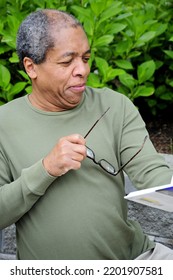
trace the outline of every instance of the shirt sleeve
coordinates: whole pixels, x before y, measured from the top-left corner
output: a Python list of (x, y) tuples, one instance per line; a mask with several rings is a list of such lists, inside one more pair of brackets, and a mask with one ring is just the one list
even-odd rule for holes
[(170, 183), (173, 175), (173, 171), (167, 164), (163, 156), (157, 152), (153, 144), (150, 139), (149, 135), (144, 122), (138, 110), (134, 105), (128, 98), (124, 97), (124, 104), (123, 121), (123, 125), (120, 142), (120, 152), (121, 164), (123, 164), (129, 160), (141, 147), (145, 137), (147, 135), (148, 137), (142, 149), (136, 157), (126, 166), (125, 171), (129, 177), (133, 184), (137, 189), (141, 189), (148, 188)]
[(53, 183), (56, 178), (48, 174), (44, 168), (41, 160), (36, 163), (30, 167), (22, 170), (21, 175), (17, 180), (11, 182), (11, 178), (10, 171), (6, 162), (1, 152), (0, 155), (0, 229), (4, 228), (14, 223), (20, 219), (26, 212), (30, 210), (40, 197), (43, 196), (49, 186)]

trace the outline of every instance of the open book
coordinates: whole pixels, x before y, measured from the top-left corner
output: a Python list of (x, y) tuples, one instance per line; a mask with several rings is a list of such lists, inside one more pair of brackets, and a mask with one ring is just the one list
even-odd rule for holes
[(173, 176), (170, 184), (155, 187), (131, 192), (127, 195), (124, 198), (135, 202), (159, 209), (170, 212), (173, 212)]

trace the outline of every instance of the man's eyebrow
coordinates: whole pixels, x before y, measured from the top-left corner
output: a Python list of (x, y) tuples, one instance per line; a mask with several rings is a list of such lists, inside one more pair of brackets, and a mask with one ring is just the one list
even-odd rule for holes
[[(79, 54), (76, 52), (67, 52), (65, 53), (60, 57), (63, 58), (70, 56), (76, 56)], [(85, 54), (90, 54), (91, 52), (91, 51), (89, 48), (87, 51), (82, 54), (82, 56), (87, 55)]]
[(91, 54), (91, 49), (88, 49), (84, 54), (84, 55), (87, 54)]

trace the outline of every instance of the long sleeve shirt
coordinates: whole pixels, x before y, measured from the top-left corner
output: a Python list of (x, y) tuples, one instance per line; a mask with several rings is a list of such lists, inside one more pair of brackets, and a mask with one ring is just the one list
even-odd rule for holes
[[(84, 136), (93, 124), (109, 106), (110, 109), (88, 136), (86, 144), (94, 151), (97, 160), (105, 159), (113, 165), (116, 170), (130, 158), (141, 147), (144, 137), (148, 134), (143, 121), (138, 111), (130, 100), (125, 96), (106, 88), (98, 89), (87, 87), (79, 105), (71, 110), (59, 112), (48, 112), (40, 110), (32, 106), (27, 96), (16, 99), (0, 107), (0, 228), (16, 223), (17, 237), (17, 259), (83, 259), (87, 260), (116, 259), (134, 259), (140, 254), (155, 246), (144, 234), (139, 224), (128, 219), (127, 212), (127, 203), (124, 198), (125, 193), (123, 172), (115, 176), (110, 175), (88, 158), (84, 160), (79, 170), (72, 170), (60, 177), (54, 177), (47, 173), (42, 164), (42, 160), (52, 149), (60, 138), (67, 135), (78, 133)], [(136, 188), (141, 189), (155, 186), (170, 183), (173, 173), (164, 160), (156, 151), (149, 138), (148, 138), (141, 152), (126, 166), (125, 171)]]

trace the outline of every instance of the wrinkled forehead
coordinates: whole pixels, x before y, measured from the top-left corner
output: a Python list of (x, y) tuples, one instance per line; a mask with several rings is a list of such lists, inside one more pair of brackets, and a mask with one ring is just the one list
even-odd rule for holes
[(80, 47), (83, 46), (87, 46), (87, 50), (89, 45), (89, 44), (87, 36), (83, 29), (79, 26), (74, 28), (75, 27), (68, 26), (64, 26), (60, 29), (57, 29), (55, 26), (54, 30), (53, 28), (51, 34), (52, 38), (54, 41), (54, 46), (58, 47), (59, 46), (61, 45), (65, 50), (66, 46), (72, 46), (70, 47), (76, 46)]
[(59, 30), (54, 29), (54, 31), (52, 31), (52, 35), (51, 35), (54, 41), (53, 47), (49, 50), (47, 54), (48, 56), (50, 55), (57, 56), (57, 58), (63, 58), (71, 56), (82, 56), (86, 54), (90, 54), (90, 48), (87, 36), (86, 35), (82, 28), (78, 26), (77, 28), (69, 27), (64, 27)]

